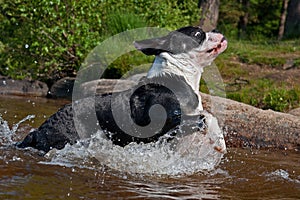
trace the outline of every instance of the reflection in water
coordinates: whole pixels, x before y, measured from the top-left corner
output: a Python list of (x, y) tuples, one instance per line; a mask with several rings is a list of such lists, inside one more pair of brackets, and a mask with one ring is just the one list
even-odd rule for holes
[[(9, 137), (6, 124), (3, 120), (0, 124), (0, 199), (61, 199), (65, 198), (78, 199), (112, 199), (121, 198), (144, 199), (283, 199), (300, 199), (300, 152), (282, 151), (275, 151), (244, 149), (229, 149), (218, 168), (209, 172), (201, 172), (188, 175), (154, 175), (137, 173), (121, 172), (108, 167), (96, 159), (90, 156), (88, 151), (82, 151), (83, 146), (77, 148), (74, 154), (82, 153), (82, 157), (74, 156), (72, 160), (64, 158), (63, 154), (56, 154), (59, 152), (52, 152), (54, 156), (61, 155), (60, 160), (55, 163), (50, 158), (39, 156), (39, 152), (31, 150), (18, 150), (13, 147)], [(22, 118), (30, 114), (36, 115), (35, 121), (42, 120), (43, 111), (35, 110), (33, 113), (32, 105), (25, 107), (29, 104), (25, 101), (21, 104), (23, 112), (18, 113)], [(17, 138), (24, 136), (29, 129), (22, 129), (32, 124), (31, 121), (25, 121), (19, 129)], [(36, 107), (47, 107), (49, 102), (36, 102)], [(12, 111), (0, 106), (1, 115), (3, 110), (7, 111), (6, 117)], [(13, 116), (9, 121), (10, 125), (17, 122)], [(59, 106), (53, 105), (52, 109), (53, 113)], [(13, 98), (8, 101), (14, 103)], [(0, 105), (3, 106), (3, 100)], [(11, 130), (11, 126), (7, 128)]]
[(32, 120), (31, 119), (29, 124), (33, 127), (37, 127), (51, 115), (57, 111), (61, 107), (70, 102), (67, 100), (56, 100), (48, 99), (37, 97), (27, 97), (5, 96), (0, 96), (0, 115), (6, 120), (10, 122), (10, 125), (18, 122), (22, 119), (29, 115), (33, 115), (37, 116)]

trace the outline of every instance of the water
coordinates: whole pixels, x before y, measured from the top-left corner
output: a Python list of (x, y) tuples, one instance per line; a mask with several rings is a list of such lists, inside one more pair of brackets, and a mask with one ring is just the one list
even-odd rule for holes
[[(38, 151), (16, 149), (11, 145), (12, 141), (16, 141), (25, 136), (32, 127), (37, 127), (47, 117), (65, 103), (60, 101), (51, 101), (43, 99), (13, 98), (0, 98), (0, 112), (5, 120), (0, 123), (0, 199), (61, 199), (65, 198), (76, 199), (117, 199), (121, 198), (136, 199), (300, 199), (300, 152), (259, 150), (249, 149), (238, 149), (228, 148), (226, 153), (216, 168), (205, 167), (205, 160), (197, 160), (192, 154), (200, 149), (193, 148), (187, 154), (181, 155), (168, 144), (160, 145), (132, 145), (124, 149), (112, 145), (107, 141), (103, 140), (101, 132), (96, 134), (89, 140), (84, 140), (74, 146), (68, 146), (60, 151), (51, 150), (44, 158)], [(28, 115), (35, 115), (35, 118), (28, 119), (19, 126), (15, 134), (12, 124), (16, 124)], [(10, 106), (2, 102), (7, 102), (16, 106)]]

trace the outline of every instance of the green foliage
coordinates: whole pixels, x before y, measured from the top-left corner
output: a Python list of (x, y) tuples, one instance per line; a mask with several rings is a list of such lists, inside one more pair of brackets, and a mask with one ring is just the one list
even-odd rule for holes
[(299, 97), (300, 97), (296, 91), (294, 90), (277, 89), (273, 89), (275, 90), (272, 90), (265, 95), (263, 99), (263, 103), (265, 108), (280, 111), (286, 111), (288, 110), (290, 105), (293, 105), (299, 101)]
[(2, 33), (2, 41), (5, 46), (4, 53), (1, 57), (1, 73), (7, 75), (13, 76), (15, 78), (23, 78), (27, 77), (35, 79), (50, 79), (61, 76), (72, 75), (79, 66), (87, 52), (91, 47), (96, 45), (100, 38), (99, 34), (102, 21), (100, 12), (95, 12), (95, 8), (100, 5), (95, 1), (77, 1), (67, 0), (63, 1), (57, 0), (50, 1), (46, 0), (39, 1), (17, 0), (10, 0), (1, 3), (1, 10), (3, 21), (2, 25), (0, 25), (0, 29)]
[[(185, 2), (166, 0), (168, 1), (159, 2), (144, 0), (126, 0), (97, 1), (87, 0), (83, 1), (71, 0), (42, 0), (38, 1), (20, 0), (8, 0), (6, 1), (0, 1), (0, 29), (1, 35), (0, 42), (0, 74), (8, 75), (14, 78), (25, 78), (38, 79), (50, 82), (59, 78), (66, 76), (75, 76), (76, 72), (87, 55), (93, 48), (107, 37), (120, 32), (139, 27), (154, 26), (166, 27), (173, 29), (195, 23), (198, 17), (198, 9), (195, 1), (190, 0)], [(115, 77), (120, 76), (124, 69), (117, 69)]]
[(238, 34), (238, 25), (240, 18), (240, 16), (244, 15), (244, 13), (242, 9), (242, 4), (237, 1), (227, 1), (221, 0), (219, 10), (218, 29), (223, 33), (227, 36), (225, 37), (237, 38)]
[(140, 52), (136, 51), (132, 52), (130, 52), (121, 56), (112, 63), (105, 71), (103, 75), (103, 77), (117, 78), (120, 78), (125, 75), (130, 76), (128, 75), (131, 75), (126, 73), (131, 73), (135, 74), (139, 73), (143, 73), (148, 71), (150, 66), (154, 59), (155, 58), (151, 56), (147, 56)]
[(107, 19), (105, 24), (107, 28), (107, 34), (109, 35), (113, 35), (132, 29), (139, 28), (147, 26), (147, 25), (146, 21), (142, 18), (136, 17), (138, 16), (132, 13), (123, 13), (119, 11), (115, 11), (117, 12), (112, 13), (107, 16)]
[(251, 0), (250, 15), (249, 23), (247, 29), (248, 27), (248, 34), (251, 39), (267, 39), (271, 37), (276, 38), (278, 33), (278, 29), (280, 20), (282, 1), (266, 0)]
[(169, 0), (162, 1), (140, 0), (111, 0), (109, 1), (105, 1), (103, 6), (105, 11), (109, 14), (118, 12), (125, 13), (129, 12), (134, 13), (145, 20), (149, 26), (155, 26), (167, 28), (172, 29), (176, 29), (179, 27), (194, 24), (198, 22), (199, 14), (199, 9), (197, 6), (197, 1), (189, 0), (185, 1), (177, 0), (179, 1)]
[(220, 11), (218, 24), (218, 28), (228, 37), (236, 38), (238, 37), (239, 25), (240, 17), (245, 15), (246, 11), (248, 14), (248, 21), (247, 26), (246, 39), (255, 40), (259, 40), (272, 39), (277, 38), (280, 19), (282, 3), (282, 1), (266, 0), (250, 0), (249, 9), (243, 7), (241, 1), (221, 1), (220, 7)]
[(241, 88), (237, 91), (227, 91), (227, 97), (231, 99), (265, 109), (271, 109), (277, 111), (287, 111), (292, 108), (300, 106), (300, 90), (295, 88), (290, 88), (283, 85), (279, 87), (274, 82), (267, 79), (259, 79), (255, 80), (252, 80), (249, 85), (245, 86)]

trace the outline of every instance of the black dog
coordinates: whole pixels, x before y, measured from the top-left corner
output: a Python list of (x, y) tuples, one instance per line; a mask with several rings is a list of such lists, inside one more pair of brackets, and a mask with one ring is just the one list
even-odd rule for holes
[[(200, 27), (185, 27), (169, 33), (167, 36), (135, 42), (135, 47), (147, 55), (155, 55), (156, 57), (146, 77), (141, 80), (138, 85), (129, 90), (112, 94), (98, 95), (80, 100), (73, 104), (66, 105), (48, 119), (36, 130), (28, 134), (23, 141), (17, 144), (18, 148), (32, 147), (47, 152), (53, 148), (61, 149), (68, 143), (72, 144), (79, 139), (79, 132), (85, 134), (91, 134), (100, 129), (104, 131), (106, 135), (113, 143), (121, 146), (125, 146), (132, 142), (145, 143), (156, 141), (162, 136), (171, 131), (176, 129), (185, 120), (191, 118), (197, 122), (204, 117), (200, 114), (202, 110), (201, 98), (199, 94), (199, 84), (203, 68), (211, 63), (219, 54), (225, 50), (227, 46), (227, 42), (222, 34), (214, 32), (204, 33)], [(92, 118), (93, 113), (96, 113), (96, 121)], [(200, 122), (199, 127), (204, 126)], [(76, 112), (73, 110), (76, 106)]]

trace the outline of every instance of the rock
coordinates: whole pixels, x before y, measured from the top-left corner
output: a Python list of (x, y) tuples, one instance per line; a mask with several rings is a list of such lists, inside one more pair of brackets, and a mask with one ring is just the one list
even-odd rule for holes
[(51, 88), (49, 94), (51, 97), (60, 98), (66, 98), (71, 99), (72, 97), (73, 88), (74, 84), (76, 78), (74, 77), (67, 77), (63, 78), (54, 83)]
[(300, 118), (289, 114), (277, 112), (270, 110), (264, 110), (256, 108), (252, 106), (227, 99), (219, 97), (207, 95), (208, 94), (201, 94), (204, 104), (204, 108), (212, 113), (218, 120), (226, 135), (226, 139), (227, 145), (236, 147), (247, 146), (259, 148), (269, 148), (292, 149), (300, 150)]
[(47, 96), (48, 88), (46, 84), (40, 81), (22, 80), (14, 80), (10, 78), (6, 77), (0, 76), (0, 94), (10, 95), (29, 96), (34, 96), (43, 97)]
[(99, 79), (101, 80), (96, 80), (89, 82), (83, 83), (80, 87), (83, 97), (87, 97), (91, 95), (96, 93), (99, 94), (104, 94), (108, 93), (117, 92), (123, 91), (129, 89), (135, 85), (136, 85), (136, 82), (128, 80), (112, 79)]
[(300, 108), (295, 108), (297, 109), (294, 109), (288, 112), (289, 114), (300, 117)]

